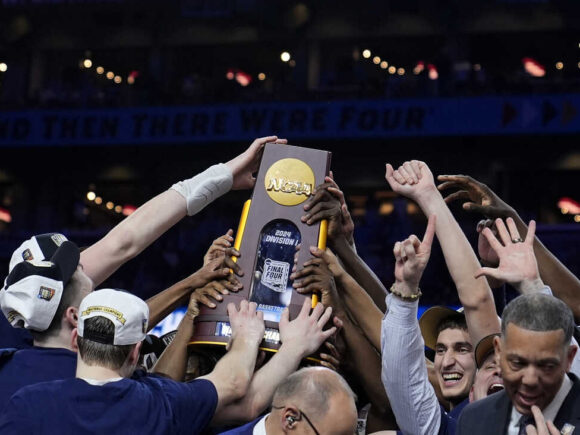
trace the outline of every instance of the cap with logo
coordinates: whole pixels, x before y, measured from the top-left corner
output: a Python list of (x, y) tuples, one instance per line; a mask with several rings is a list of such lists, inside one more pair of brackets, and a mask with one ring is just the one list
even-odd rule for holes
[(63, 241), (54, 252), (49, 261), (42, 259), (31, 259), (15, 263), (6, 279), (4, 288), (0, 292), (0, 308), (13, 327), (21, 327), (37, 331), (43, 331), (47, 329), (52, 321), (62, 297), (63, 292), (79, 264), (80, 254), (78, 247), (70, 241)]
[(463, 312), (463, 306), (457, 311), (444, 306), (433, 306), (425, 311), (419, 320), (420, 329), (426, 346), (431, 349), (435, 350), (438, 336), (438, 327), (442, 322), (448, 318), (457, 318), (465, 321), (465, 316)]
[(22, 243), (13, 253), (9, 265), (9, 273), (19, 263), (29, 260), (41, 261), (50, 259), (63, 242), (68, 240), (63, 234), (57, 233), (48, 233), (34, 236)]
[[(85, 297), (82, 301), (79, 308), (78, 335), (85, 339), (105, 344), (122, 345), (131, 345), (142, 341), (146, 337), (149, 315), (149, 309), (146, 303), (138, 297), (125, 291), (109, 289), (101, 289), (93, 292)], [(90, 330), (85, 330), (85, 320), (98, 316), (105, 317), (114, 324), (114, 334), (109, 335)]]
[(493, 342), (495, 337), (499, 337), (501, 335), (498, 333), (494, 333), (482, 338), (476, 346), (475, 351), (475, 358), (478, 369), (481, 368), (487, 357), (495, 351)]

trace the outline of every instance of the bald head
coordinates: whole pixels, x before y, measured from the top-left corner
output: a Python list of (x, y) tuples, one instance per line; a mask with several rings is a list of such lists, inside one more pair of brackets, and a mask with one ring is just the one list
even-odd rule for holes
[[(286, 432), (294, 426), (305, 423), (304, 414), (308, 415), (308, 423), (315, 424), (319, 433), (352, 434), (357, 422), (357, 415), (355, 403), (355, 395), (345, 380), (334, 371), (320, 367), (308, 367), (295, 372), (279, 385), (275, 392), (272, 404), (272, 418), (270, 422), (272, 427), (276, 421), (278, 428), (286, 425)], [(273, 430), (267, 433), (275, 433)]]

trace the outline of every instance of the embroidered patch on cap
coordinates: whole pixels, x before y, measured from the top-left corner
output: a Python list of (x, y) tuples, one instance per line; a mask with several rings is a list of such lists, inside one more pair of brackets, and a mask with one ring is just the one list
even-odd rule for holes
[(41, 286), (37, 297), (40, 299), (45, 299), (43, 300), (49, 301), (52, 299), (56, 292), (56, 290), (54, 289), (43, 286)]

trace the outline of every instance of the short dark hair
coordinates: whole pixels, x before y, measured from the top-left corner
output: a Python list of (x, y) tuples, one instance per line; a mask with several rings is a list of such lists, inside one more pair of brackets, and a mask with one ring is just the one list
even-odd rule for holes
[(561, 329), (564, 333), (564, 346), (570, 343), (574, 330), (574, 318), (571, 309), (562, 301), (552, 296), (540, 293), (519, 296), (512, 301), (504, 308), (502, 319), (502, 337), (505, 337), (507, 325), (510, 323), (527, 330), (543, 332), (554, 331)]
[(456, 315), (451, 315), (441, 320), (437, 325), (436, 331), (438, 336), (441, 331), (448, 329), (460, 329), (468, 332), (468, 329), (465, 316), (459, 313)]
[(313, 414), (323, 417), (329, 410), (329, 405), (331, 397), (337, 393), (341, 393), (346, 394), (356, 400), (356, 396), (346, 381), (338, 374), (328, 369), (329, 375), (335, 376), (338, 382), (334, 382), (326, 376), (319, 376), (318, 372), (321, 368), (306, 367), (295, 372), (286, 378), (277, 388), (274, 394), (273, 401), (277, 406), (281, 406), (283, 402), (290, 398), (301, 397), (308, 401), (308, 409), (314, 410)]
[[(77, 342), (80, 356), (84, 363), (90, 366), (94, 365), (108, 368), (112, 370), (119, 370), (124, 364), (135, 345), (119, 345), (105, 344), (86, 339), (78, 335)], [(95, 316), (84, 321), (84, 331), (92, 333), (99, 336), (114, 336), (114, 325), (112, 321), (102, 316)]]

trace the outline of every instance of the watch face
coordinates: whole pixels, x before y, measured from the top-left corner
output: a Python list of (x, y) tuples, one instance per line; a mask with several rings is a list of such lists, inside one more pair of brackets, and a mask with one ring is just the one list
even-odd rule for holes
[(267, 224), (262, 231), (259, 238), (256, 263), (254, 269), (250, 300), (258, 304), (258, 310), (264, 312), (264, 319), (268, 321), (279, 322), (282, 311), (290, 304), (292, 293), (292, 283), (289, 279), (292, 269), (297, 248), (301, 241), (301, 234), (297, 227), (289, 221), (283, 220), (276, 220)]

